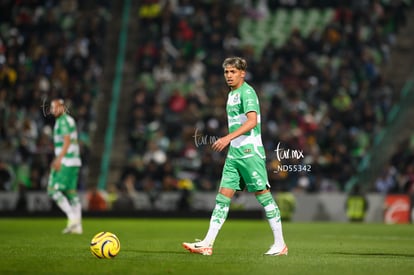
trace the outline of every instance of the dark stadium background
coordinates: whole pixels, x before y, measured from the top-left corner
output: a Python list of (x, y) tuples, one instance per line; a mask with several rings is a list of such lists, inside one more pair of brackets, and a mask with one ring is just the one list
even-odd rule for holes
[[(247, 81), (255, 87), (261, 99), (263, 141), (267, 151), (269, 179), (276, 197), (294, 205), (293, 220), (346, 220), (345, 200), (357, 185), (370, 202), (366, 221), (384, 221), (383, 204), (391, 194), (409, 203), (414, 192), (413, 80), (414, 58), (412, 1), (275, 1), (177, 1), (0, 1), (0, 215), (60, 215), (45, 193), (53, 148), (51, 132), (54, 121), (48, 112), (51, 98), (65, 97), (68, 112), (77, 119), (83, 164), (79, 184), (85, 215), (121, 213), (127, 215), (161, 216), (166, 215), (204, 215), (211, 210), (211, 197), (216, 191), (225, 155), (210, 150), (211, 141), (226, 132), (224, 109), (227, 91), (222, 74), (221, 62), (226, 56), (241, 55), (249, 61)], [(248, 195), (243, 193), (232, 204), (237, 216), (260, 216)], [(288, 158), (279, 163), (274, 151), (279, 143), (284, 149), (303, 151), (303, 159)], [(281, 167), (310, 167), (310, 171), (273, 173)], [(410, 209), (406, 210), (401, 222), (408, 222)]]

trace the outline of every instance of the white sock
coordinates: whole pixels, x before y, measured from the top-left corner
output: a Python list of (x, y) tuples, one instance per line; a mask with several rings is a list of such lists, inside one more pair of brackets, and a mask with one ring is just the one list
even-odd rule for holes
[(70, 201), (71, 207), (74, 214), (74, 216), (75, 222), (80, 223), (82, 218), (82, 207), (79, 196), (75, 195), (77, 196), (72, 197)]
[(219, 227), (217, 223), (210, 223), (210, 226), (206, 235), (203, 241), (204, 243), (208, 245), (213, 246), (215, 240), (218, 234), (221, 227), (221, 224)]
[(282, 228), (282, 224), (280, 220), (281, 219), (275, 218), (270, 218), (272, 219), (268, 219), (269, 224), (272, 230), (274, 238), (274, 244), (282, 249), (283, 248), (285, 244), (283, 236)]
[(224, 203), (217, 203), (213, 211), (210, 221), (210, 223), (208, 231), (203, 241), (204, 243), (208, 245), (213, 246), (215, 240), (219, 232), (227, 217), (229, 210), (229, 205), (230, 199), (228, 199), (228, 202)]
[(273, 233), (274, 239), (274, 245), (278, 248), (282, 249), (283, 248), (285, 244), (283, 236), (281, 218), (280, 211), (270, 192), (264, 194), (256, 196), (259, 202), (264, 208), (266, 215), (266, 217)]
[(74, 214), (75, 218), (75, 219), (77, 222), (81, 223), (82, 217), (82, 207), (80, 202), (77, 202), (72, 205), (72, 210)]
[(58, 191), (57, 191), (52, 197), (55, 201), (60, 209), (64, 212), (69, 220), (70, 221), (75, 219), (75, 214), (73, 211), (72, 207), (69, 202), (67, 198), (64, 196), (62, 192)]

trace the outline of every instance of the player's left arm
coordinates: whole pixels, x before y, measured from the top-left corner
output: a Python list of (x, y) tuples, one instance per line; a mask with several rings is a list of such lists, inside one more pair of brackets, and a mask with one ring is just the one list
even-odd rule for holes
[(223, 137), (218, 139), (212, 146), (212, 149), (219, 152), (221, 151), (230, 144), (231, 140), (232, 140), (246, 133), (256, 127), (257, 123), (257, 113), (254, 111), (250, 111), (246, 113), (247, 120), (236, 130)]

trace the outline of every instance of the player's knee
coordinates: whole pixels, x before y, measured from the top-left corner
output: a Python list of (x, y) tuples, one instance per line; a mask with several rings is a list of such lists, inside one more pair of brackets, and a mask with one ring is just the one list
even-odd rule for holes
[(266, 192), (264, 193), (263, 193), (256, 195), (256, 198), (258, 201), (262, 206), (266, 206), (274, 203), (274, 200), (271, 193), (270, 192)]
[(66, 195), (68, 199), (71, 203), (75, 202), (79, 202), (79, 198), (77, 194), (76, 190), (69, 190), (66, 194)]
[(61, 196), (62, 196), (62, 193), (58, 190), (52, 188), (48, 188), (47, 192), (48, 196), (54, 200), (54, 201), (58, 201)]
[(230, 204), (231, 200), (232, 199), (220, 193), (218, 193), (216, 197), (216, 203), (219, 204), (224, 204), (226, 205)]
[(267, 219), (277, 218), (280, 217), (280, 212), (274, 199), (270, 192), (266, 192), (266, 193), (259, 195), (256, 196), (256, 197), (259, 202), (264, 208)]
[(52, 195), (55, 194), (56, 190), (52, 188), (47, 188), (47, 195), (50, 197), (54, 196)]

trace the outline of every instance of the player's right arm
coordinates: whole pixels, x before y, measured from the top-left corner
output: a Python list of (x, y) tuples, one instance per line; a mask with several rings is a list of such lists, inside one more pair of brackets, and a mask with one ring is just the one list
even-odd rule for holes
[(62, 149), (59, 155), (56, 157), (55, 158), (52, 164), (52, 168), (57, 171), (59, 171), (60, 170), (63, 157), (65, 156), (68, 151), (69, 147), (71, 142), (70, 135), (64, 135), (64, 139)]
[(256, 127), (257, 123), (257, 113), (253, 111), (251, 111), (246, 114), (247, 120), (237, 129), (231, 133), (223, 137), (218, 139), (212, 146), (212, 149), (219, 152), (229, 145), (232, 140), (242, 135)]

